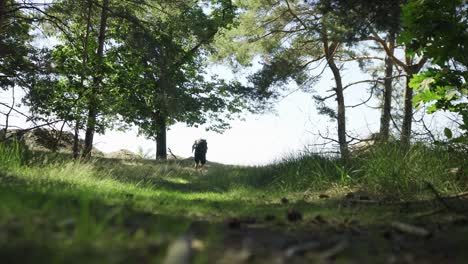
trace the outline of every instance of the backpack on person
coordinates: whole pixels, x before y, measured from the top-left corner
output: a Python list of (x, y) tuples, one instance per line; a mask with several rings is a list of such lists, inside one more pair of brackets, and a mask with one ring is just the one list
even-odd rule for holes
[(207, 148), (207, 141), (204, 139), (199, 139), (195, 141), (192, 147), (192, 151), (203, 153), (204, 151), (206, 154)]
[(203, 167), (206, 162), (206, 153), (208, 148), (207, 145), (207, 141), (204, 139), (199, 139), (195, 141), (192, 147), (192, 152), (194, 152), (194, 158), (196, 166), (194, 166), (198, 169), (200, 167)]

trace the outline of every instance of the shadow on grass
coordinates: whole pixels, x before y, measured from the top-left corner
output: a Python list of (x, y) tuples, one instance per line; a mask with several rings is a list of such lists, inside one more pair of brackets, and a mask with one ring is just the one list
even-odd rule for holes
[(224, 193), (237, 188), (251, 188), (259, 190), (264, 190), (268, 188), (273, 179), (274, 173), (274, 169), (265, 167), (248, 167), (207, 164), (207, 170), (202, 172), (196, 170), (192, 167), (192, 163), (187, 161), (147, 162), (120, 160), (101, 160), (93, 164), (98, 171), (109, 172), (107, 176), (123, 183), (138, 184), (138, 186), (188, 193), (201, 192)]
[[(422, 256), (428, 249), (433, 248), (439, 253), (450, 252), (452, 259), (463, 259), (462, 249), (466, 242), (467, 229), (447, 229), (433, 240), (403, 237), (389, 229), (386, 223), (395, 220), (406, 221), (411, 213), (422, 210), (434, 209), (434, 203), (409, 205), (399, 204), (389, 205), (345, 203), (340, 197), (310, 202), (293, 200), (284, 205), (276, 201), (268, 201), (269, 197), (262, 199), (249, 200), (240, 199), (224, 200), (191, 198), (190, 193), (178, 195), (168, 192), (152, 196), (143, 196), (136, 193), (120, 193), (104, 195), (97, 190), (82, 189), (64, 182), (52, 183), (35, 179), (31, 181), (0, 173), (0, 232), (0, 259), (24, 263), (28, 262), (43, 263), (57, 262), (78, 263), (98, 262), (127, 263), (161, 262), (171, 241), (182, 235), (191, 234), (207, 243), (211, 243), (219, 251), (207, 250), (206, 254), (219, 254), (226, 247), (240, 248), (246, 239), (256, 241), (256, 256), (264, 256), (282, 250), (289, 245), (303, 241), (326, 241), (348, 239), (354, 241), (346, 252), (346, 256), (363, 257), (362, 252), (381, 244), (375, 254), (381, 258), (386, 256), (393, 244), (398, 245), (403, 239), (406, 246)], [(289, 208), (294, 208), (303, 214), (303, 220), (298, 222), (287, 222), (286, 213)], [(242, 225), (238, 228), (229, 228), (225, 218), (237, 217)], [(438, 225), (425, 221), (424, 227), (434, 231)], [(395, 242), (380, 235), (386, 231), (395, 237)], [(274, 220), (265, 220), (266, 215), (274, 216)], [(250, 227), (252, 223), (264, 226)], [(357, 225), (348, 219), (358, 220)], [(167, 187), (179, 190), (178, 186)], [(355, 230), (364, 230), (359, 235)]]

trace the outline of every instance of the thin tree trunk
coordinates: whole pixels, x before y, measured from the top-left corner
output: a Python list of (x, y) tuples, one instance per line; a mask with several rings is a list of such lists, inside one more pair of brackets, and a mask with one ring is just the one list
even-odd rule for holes
[(100, 83), (102, 79), (102, 66), (105, 36), (107, 20), (107, 11), (109, 4), (109, 0), (104, 0), (101, 13), (100, 29), (99, 34), (98, 41), (97, 60), (98, 58), (97, 69), (97, 73), (94, 78), (93, 83), (92, 91), (89, 96), (88, 111), (88, 115), (86, 131), (85, 136), (85, 144), (83, 152), (83, 157), (87, 158), (91, 156), (92, 149), (95, 130), (97, 118), (98, 108), (97, 103), (97, 96), (99, 89)]
[(394, 54), (394, 46), (395, 38), (394, 33), (389, 33), (389, 37), (388, 41), (389, 43), (389, 51), (390, 55), (387, 55), (385, 59), (385, 76), (384, 85), (383, 104), (380, 123), (380, 127), (379, 140), (382, 142), (388, 142), (389, 137), (392, 102), (393, 80), (393, 65), (394, 63), (392, 58)]
[(1, 141), (2, 141), (6, 140), (7, 136), (7, 134), (9, 126), (9, 119), (12, 112), (15, 106), (15, 87), (12, 87), (12, 103), (10, 107), (9, 106), (9, 110), (6, 114), (5, 112), (5, 121), (4, 132), (1, 136)]
[[(97, 111), (96, 102), (95, 98), (90, 98), (88, 113), (87, 120), (87, 128), (86, 126), (84, 145), (83, 152), (82, 154), (83, 158), (90, 158), (93, 145), (93, 144), (96, 122)], [(94, 96), (90, 95), (92, 96), (90, 97), (96, 97)]]
[(74, 132), (73, 147), (73, 157), (74, 159), (78, 159), (79, 155), (79, 131), (80, 121), (78, 120), (76, 120)]
[(404, 114), (401, 135), (401, 146), (405, 151), (409, 149), (410, 145), (411, 134), (413, 115), (413, 101), (412, 103), (413, 95), (413, 90), (409, 85), (414, 74), (418, 73), (427, 61), (427, 57), (422, 57), (418, 63), (411, 63), (411, 57), (407, 55), (407, 66), (405, 70), (407, 76), (406, 79), (404, 106)]
[[(87, 13), (86, 31), (85, 36), (83, 40), (82, 69), (81, 76), (81, 89), (84, 89), (84, 82), (86, 75), (86, 68), (88, 60), (88, 47), (91, 24), (92, 1), (88, 0)], [(76, 115), (73, 144), (73, 158), (78, 160), (80, 147), (79, 144), (79, 133), (81, 124), (79, 111), (78, 109)], [(78, 96), (79, 97), (77, 101), (81, 98), (81, 93), (79, 93)]]
[(52, 152), (56, 152), (60, 143), (63, 133), (63, 130), (66, 123), (66, 121), (64, 121), (58, 134), (53, 147)]
[(412, 103), (413, 93), (413, 89), (409, 86), (413, 73), (414, 75), (414, 71), (411, 66), (406, 73), (407, 73), (405, 90), (404, 95), (404, 114), (402, 127), (401, 134), (401, 145), (404, 150), (409, 149), (410, 144), (412, 124), (413, 114), (413, 107)]
[(337, 118), (338, 128), (338, 138), (340, 149), (341, 158), (345, 161), (348, 160), (348, 156), (349, 152), (348, 147), (346, 136), (346, 128), (345, 107), (343, 89), (341, 76), (340, 72), (333, 59), (329, 60), (329, 65), (333, 73), (335, 81), (336, 87), (336, 97), (338, 108)]
[(166, 136), (167, 126), (167, 119), (162, 112), (158, 113), (155, 120), (156, 122), (156, 159), (159, 160), (166, 160), (167, 158), (167, 140)]
[(323, 39), (324, 51), (328, 64), (333, 74), (336, 86), (335, 90), (338, 110), (337, 116), (338, 134), (338, 141), (342, 160), (347, 161), (349, 157), (349, 153), (347, 141), (346, 136), (346, 126), (345, 107), (343, 89), (341, 74), (339, 69), (335, 62), (334, 57), (339, 45), (339, 43), (334, 42), (329, 45), (327, 32), (326, 28), (322, 34)]
[(6, 0), (0, 0), (0, 33), (3, 32), (4, 28), (4, 22), (6, 19)]
[(385, 41), (380, 38), (377, 34), (373, 34), (373, 38), (385, 49), (387, 55), (393, 59), (393, 62), (404, 70), (407, 76), (406, 79), (406, 84), (404, 96), (404, 114), (402, 127), (401, 132), (401, 145), (404, 150), (408, 150), (410, 145), (411, 134), (411, 130), (413, 114), (412, 97), (413, 99), (413, 91), (409, 84), (414, 74), (418, 73), (427, 61), (427, 57), (422, 57), (418, 63), (414, 63), (413, 60), (414, 58), (405, 54), (406, 61), (404, 62), (396, 58), (392, 53), (390, 48)]

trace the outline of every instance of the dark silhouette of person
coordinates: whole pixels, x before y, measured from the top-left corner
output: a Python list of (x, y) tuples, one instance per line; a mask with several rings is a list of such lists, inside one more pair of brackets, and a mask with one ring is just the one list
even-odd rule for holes
[(194, 152), (195, 167), (196, 169), (203, 168), (206, 162), (206, 155), (208, 147), (207, 146), (207, 141), (204, 139), (199, 139), (195, 141), (192, 147), (192, 152)]

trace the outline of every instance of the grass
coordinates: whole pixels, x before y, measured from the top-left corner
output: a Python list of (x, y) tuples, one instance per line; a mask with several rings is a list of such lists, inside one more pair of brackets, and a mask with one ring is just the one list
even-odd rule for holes
[[(203, 223), (204, 244), (215, 247), (223, 237), (218, 227), (223, 225), (227, 218), (254, 218), (261, 221), (267, 216), (272, 216), (276, 219), (268, 225), (272, 228), (300, 229), (307, 227), (307, 221), (292, 225), (285, 218), (285, 212), (292, 207), (302, 212), (305, 219), (312, 219), (319, 215), (341, 221), (356, 219), (363, 223), (386, 222), (404, 217), (390, 206), (341, 207), (341, 198), (350, 191), (366, 193), (374, 199), (390, 196), (395, 200), (425, 199), (433, 197), (424, 184), (429, 182), (444, 195), (467, 191), (468, 181), (466, 175), (449, 173), (450, 168), (464, 168), (466, 161), (464, 155), (439, 148), (416, 145), (406, 155), (394, 145), (385, 145), (356, 154), (346, 166), (335, 160), (314, 155), (291, 156), (271, 165), (258, 167), (229, 166), (218, 164), (211, 164), (207, 172), (201, 174), (193, 169), (190, 161), (169, 161), (164, 163), (141, 160), (132, 161), (99, 159), (87, 162), (73, 161), (60, 156), (27, 152), (18, 142), (0, 146), (0, 259), (9, 261), (20, 258), (24, 262), (120, 262), (150, 262), (159, 263), (164, 258), (167, 248), (174, 239), (193, 230), (196, 223)], [(197, 255), (201, 263), (206, 262), (208, 251)], [(318, 194), (329, 194), (333, 199), (324, 200), (318, 199)], [(284, 205), (279, 201), (286, 196), (290, 202)], [(31, 254), (23, 255), (23, 250), (28, 250)]]

